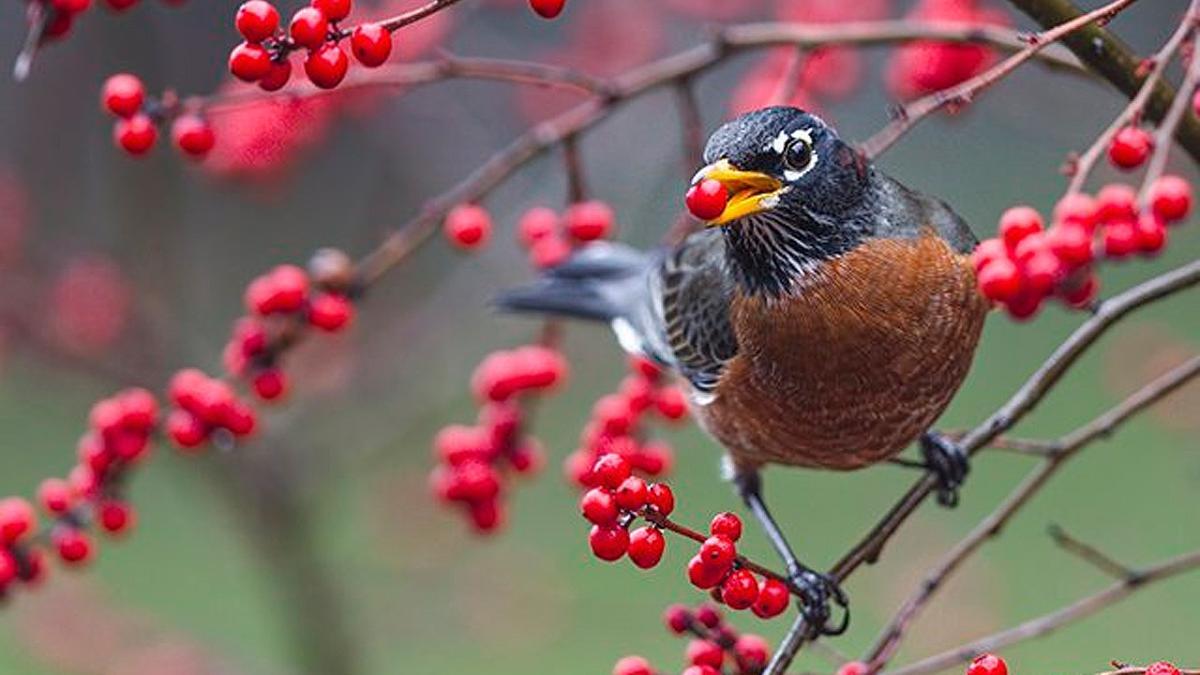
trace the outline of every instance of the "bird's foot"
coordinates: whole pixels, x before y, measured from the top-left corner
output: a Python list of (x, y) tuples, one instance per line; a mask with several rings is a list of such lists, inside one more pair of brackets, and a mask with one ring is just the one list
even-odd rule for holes
[[(848, 597), (832, 577), (804, 568), (790, 575), (790, 580), (802, 593), (801, 611), (812, 637), (841, 635), (847, 630), (850, 618)], [(835, 605), (842, 610), (842, 617), (835, 625), (831, 623)]]
[(961, 445), (942, 434), (933, 430), (922, 435), (919, 444), (927, 469), (935, 474), (938, 480), (937, 497), (939, 504), (952, 509), (958, 504), (960, 487), (969, 471), (969, 457)]

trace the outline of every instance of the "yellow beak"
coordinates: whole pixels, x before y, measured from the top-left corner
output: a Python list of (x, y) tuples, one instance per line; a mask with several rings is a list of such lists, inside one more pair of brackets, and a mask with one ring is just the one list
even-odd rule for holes
[(719, 226), (740, 218), (772, 208), (777, 203), (779, 195), (786, 190), (781, 181), (769, 175), (759, 172), (738, 170), (726, 158), (702, 168), (692, 179), (693, 184), (706, 179), (716, 180), (724, 186), (730, 195), (723, 212), (716, 218), (706, 222), (709, 227)]

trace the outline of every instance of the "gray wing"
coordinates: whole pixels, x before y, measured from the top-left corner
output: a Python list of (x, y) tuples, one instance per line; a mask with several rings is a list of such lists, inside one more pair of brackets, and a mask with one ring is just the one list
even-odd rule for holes
[(710, 392), (715, 387), (726, 362), (738, 352), (736, 335), (730, 321), (730, 304), (733, 293), (732, 282), (724, 268), (724, 241), (718, 230), (708, 230), (693, 235), (675, 249), (667, 253), (650, 277), (652, 306), (658, 313), (661, 341), (671, 356), (672, 363), (699, 391)]

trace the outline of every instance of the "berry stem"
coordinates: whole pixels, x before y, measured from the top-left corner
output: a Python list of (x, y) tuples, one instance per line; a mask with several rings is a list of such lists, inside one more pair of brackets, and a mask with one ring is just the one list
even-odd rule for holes
[(1183, 80), (1170, 107), (1159, 126), (1155, 135), (1153, 151), (1148, 164), (1138, 196), (1139, 205), (1146, 206), (1150, 188), (1164, 172), (1172, 144), (1171, 140), (1191, 105), (1192, 95), (1200, 81), (1200, 6), (1200, 0), (1193, 0), (1183, 24), (1189, 28), (1188, 34), (1192, 36), (1192, 45), (1190, 62)]

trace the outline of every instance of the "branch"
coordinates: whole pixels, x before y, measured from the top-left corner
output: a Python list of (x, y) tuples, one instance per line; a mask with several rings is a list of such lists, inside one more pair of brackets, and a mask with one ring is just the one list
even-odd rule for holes
[(1194, 551), (1136, 571), (1135, 578), (1119, 581), (1101, 591), (1056, 611), (994, 634), (927, 658), (894, 671), (888, 671), (888, 675), (924, 675), (938, 672), (958, 664), (968, 662), (980, 653), (995, 651), (1012, 644), (1048, 634), (1066, 625), (1083, 619), (1122, 600), (1139, 589), (1200, 567), (1200, 551)]
[(1200, 0), (1194, 0), (1192, 8), (1184, 25), (1190, 26), (1193, 37), (1190, 63), (1175, 99), (1163, 119), (1156, 133), (1154, 151), (1147, 166), (1139, 196), (1139, 203), (1145, 206), (1151, 186), (1164, 172), (1172, 144), (1171, 139), (1185, 118), (1192, 101), (1192, 92), (1196, 89), (1200, 76), (1200, 38), (1196, 29), (1200, 19)]
[(1092, 442), (1108, 435), (1122, 423), (1170, 394), (1200, 375), (1200, 356), (1196, 356), (1149, 383), (1106, 412), (1055, 442), (1048, 444), (1049, 451), (1042, 463), (1028, 474), (1000, 505), (949, 551), (946, 555), (926, 576), (911, 596), (907, 598), (883, 630), (865, 659), (876, 670), (882, 668), (895, 653), (907, 629), (949, 577), (987, 541), (999, 534), (1008, 521), (1040, 491), (1063, 464)]
[[(1099, 25), (1091, 25), (1064, 39), (1063, 42), (1077, 57), (1128, 97), (1134, 97), (1148, 76), (1142, 73), (1142, 60), (1121, 39)], [(1010, 2), (1044, 27), (1054, 26), (1079, 16), (1081, 11), (1069, 0), (1010, 0)], [(1200, 122), (1193, 116), (1187, 116), (1182, 121), (1175, 137), (1194, 160), (1200, 161)], [(1174, 89), (1167, 82), (1157, 81), (1145, 109), (1149, 117), (1156, 121), (1162, 119), (1175, 95)]]
[(1060, 23), (1046, 32), (1030, 37), (1025, 48), (985, 71), (953, 87), (935, 92), (903, 106), (893, 121), (862, 144), (861, 150), (866, 157), (873, 158), (879, 155), (922, 120), (945, 107), (969, 104), (981, 92), (1007, 76), (1047, 46), (1054, 43), (1092, 23), (1108, 21), (1136, 0), (1114, 0), (1100, 8)]
[(1097, 548), (1072, 536), (1059, 526), (1052, 524), (1048, 529), (1048, 533), (1057, 545), (1106, 574), (1114, 578), (1124, 580), (1134, 580), (1137, 576), (1137, 571), (1121, 563)]

